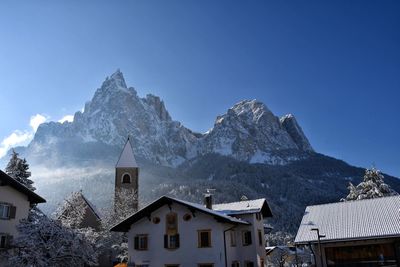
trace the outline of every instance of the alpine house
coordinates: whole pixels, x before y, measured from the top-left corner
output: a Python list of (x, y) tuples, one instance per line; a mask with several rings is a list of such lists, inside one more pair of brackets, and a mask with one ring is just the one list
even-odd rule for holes
[(128, 236), (128, 244), (129, 266), (139, 266), (192, 267), (212, 267), (243, 266), (248, 267), (265, 266), (264, 218), (273, 217), (266, 199), (246, 200), (238, 202), (212, 205), (212, 197), (209, 193), (205, 198), (205, 206), (166, 196), (163, 196), (140, 210), (131, 216), (114, 226), (110, 231), (126, 232)]

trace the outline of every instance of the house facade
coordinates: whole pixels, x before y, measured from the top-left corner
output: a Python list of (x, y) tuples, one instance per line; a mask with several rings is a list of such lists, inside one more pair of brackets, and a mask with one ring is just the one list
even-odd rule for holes
[(313, 250), (315, 266), (346, 266), (350, 267), (357, 266), (400, 266), (400, 196), (394, 196), (380, 198), (352, 201), (325, 204), (307, 207), (297, 234), (295, 240), (296, 246), (302, 246), (307, 245)]
[[(10, 248), (10, 244), (13, 238), (15, 238), (18, 234), (16, 226), (19, 224), (20, 220), (27, 218), (31, 206), (35, 204), (47, 202), (44, 199), (23, 185), (2, 171), (0, 169), (0, 250), (5, 250)], [(1, 258), (0, 260), (0, 267), (1, 265)]]
[(115, 231), (126, 232), (128, 236), (129, 256), (129, 266), (163, 266), (168, 267), (185, 266), (202, 267), (243, 266), (248, 267), (265, 266), (264, 218), (272, 216), (271, 211), (265, 199), (243, 201), (212, 206), (210, 202), (205, 206), (169, 197), (163, 196), (115, 226), (110, 230)]

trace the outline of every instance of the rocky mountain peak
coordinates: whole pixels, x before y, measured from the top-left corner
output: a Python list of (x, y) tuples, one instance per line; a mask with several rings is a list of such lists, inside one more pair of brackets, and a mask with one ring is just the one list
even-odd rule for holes
[(160, 97), (152, 95), (153, 94), (148, 94), (145, 99), (143, 99), (148, 105), (153, 107), (158, 117), (163, 121), (171, 121), (171, 118), (168, 112), (165, 107), (164, 103), (160, 98)]
[(239, 102), (229, 109), (227, 113), (228, 116), (236, 116), (240, 120), (245, 123), (251, 124), (255, 123), (259, 123), (260, 119), (265, 118), (274, 120), (275, 118), (272, 112), (268, 109), (266, 105), (254, 99), (255, 100), (244, 100)]
[(143, 98), (139, 97), (135, 89), (126, 85), (122, 71), (118, 70), (110, 76), (106, 78), (101, 87), (97, 89), (92, 99), (85, 104), (84, 111), (75, 113), (74, 121), (67, 124), (54, 123), (43, 124), (37, 132), (32, 143), (50, 144), (58, 147), (48, 149), (58, 150), (62, 142), (74, 143), (78, 147), (88, 143), (94, 146), (98, 143), (117, 147), (121, 147), (129, 134), (132, 138), (132, 144), (135, 151), (135, 155), (163, 165), (176, 166), (190, 159), (209, 154), (219, 154), (232, 157), (238, 160), (254, 163), (285, 164), (300, 157), (306, 151), (312, 151), (312, 148), (297, 122), (291, 114), (280, 119), (273, 114), (264, 103), (256, 100), (243, 100), (228, 109), (226, 113), (217, 117), (213, 128), (205, 134), (196, 134), (172, 119), (160, 97), (150, 94)]
[(117, 71), (113, 73), (110, 77), (107, 77), (105, 81), (103, 83), (102, 87), (107, 88), (112, 88), (127, 89), (127, 86), (122, 72), (118, 69), (117, 70)]

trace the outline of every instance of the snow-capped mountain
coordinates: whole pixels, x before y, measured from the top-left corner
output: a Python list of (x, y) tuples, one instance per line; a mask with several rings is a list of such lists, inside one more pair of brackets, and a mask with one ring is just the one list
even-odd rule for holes
[[(351, 166), (342, 161), (315, 152), (292, 114), (278, 118), (262, 103), (255, 100), (242, 101), (229, 108), (225, 114), (217, 117), (213, 127), (205, 133), (195, 133), (172, 119), (162, 100), (158, 96), (148, 95), (143, 98), (138, 96), (134, 88), (127, 86), (121, 72), (117, 71), (106, 79), (83, 110), (75, 113), (73, 122), (52, 122), (41, 124), (29, 146), (16, 149), (29, 162), (38, 193), (46, 198), (48, 206), (42, 207), (50, 214), (59, 202), (71, 192), (82, 190), (100, 208), (107, 207), (114, 197), (114, 167), (127, 136), (131, 135), (131, 140), (140, 169), (139, 203), (146, 204), (163, 195), (168, 195), (200, 203), (207, 188), (215, 188), (215, 199), (219, 202), (233, 202), (245, 195), (250, 198), (267, 197), (273, 211), (274, 217), (271, 222), (277, 231), (294, 234), (307, 205), (334, 202), (346, 196), (348, 182), (358, 183), (364, 173), (363, 169)], [(386, 175), (384, 180), (400, 193), (400, 179)], [(3, 157), (3, 167), (8, 159)]]
[(292, 115), (287, 115), (279, 119), (262, 103), (255, 100), (247, 100), (237, 103), (223, 115), (217, 117), (213, 128), (203, 134), (195, 133), (185, 127), (179, 122), (172, 119), (160, 98), (153, 95), (148, 95), (144, 98), (139, 97), (134, 88), (127, 86), (122, 73), (118, 70), (104, 81), (101, 87), (97, 89), (91, 101), (87, 102), (83, 112), (79, 111), (75, 113), (73, 122), (60, 123), (56, 122), (45, 123), (40, 126), (28, 150), (36, 151), (51, 144), (63, 143), (67, 140), (76, 144), (86, 144), (96, 142), (108, 145), (121, 147), (129, 134), (132, 138), (132, 142), (137, 156), (162, 165), (175, 166), (195, 157), (212, 153), (230, 156), (236, 159), (253, 163), (283, 164), (307, 156), (307, 152), (314, 151), (302, 130)]

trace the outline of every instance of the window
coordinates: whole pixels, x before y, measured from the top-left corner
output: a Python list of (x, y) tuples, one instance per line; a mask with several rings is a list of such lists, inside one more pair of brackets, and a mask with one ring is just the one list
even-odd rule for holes
[(146, 235), (136, 235), (134, 239), (134, 246), (135, 250), (147, 250), (148, 248), (148, 236)]
[(259, 212), (260, 213), (256, 213), (256, 218), (259, 222), (262, 218), (262, 214)]
[(4, 249), (9, 247), (9, 243), (11, 242), (12, 236), (5, 234), (0, 234), (0, 249)]
[(170, 249), (174, 249), (179, 248), (180, 244), (179, 238), (179, 234), (175, 234), (177, 235), (164, 235), (164, 248)]
[(259, 228), (258, 230), (258, 234), (259, 244), (261, 246), (263, 246), (264, 241), (263, 243), (263, 237), (262, 232)]
[(197, 267), (212, 267), (215, 265), (212, 263), (202, 263), (197, 265), (199, 266)]
[(178, 219), (177, 214), (173, 212), (171, 212), (166, 215), (166, 233), (164, 236), (164, 248), (170, 249), (174, 249), (179, 248), (180, 244), (178, 230)]
[(233, 261), (231, 267), (240, 267), (240, 265), (239, 261)]
[(244, 231), (242, 237), (242, 242), (243, 246), (247, 246), (252, 244), (251, 231)]
[(0, 219), (9, 219), (10, 217), (10, 205), (8, 204), (3, 204), (5, 203), (1, 204), (0, 205)]
[(0, 234), (0, 249), (2, 248), (6, 248), (7, 238), (7, 236), (3, 234)]
[(198, 247), (200, 248), (204, 248), (211, 247), (211, 230), (199, 230), (198, 233)]
[(231, 230), (230, 233), (230, 242), (232, 247), (236, 246), (236, 234), (235, 230)]
[(130, 184), (131, 182), (131, 176), (127, 173), (126, 172), (123, 176), (122, 181), (123, 184)]
[(251, 261), (245, 261), (244, 266), (247, 267), (254, 267), (254, 263)]

